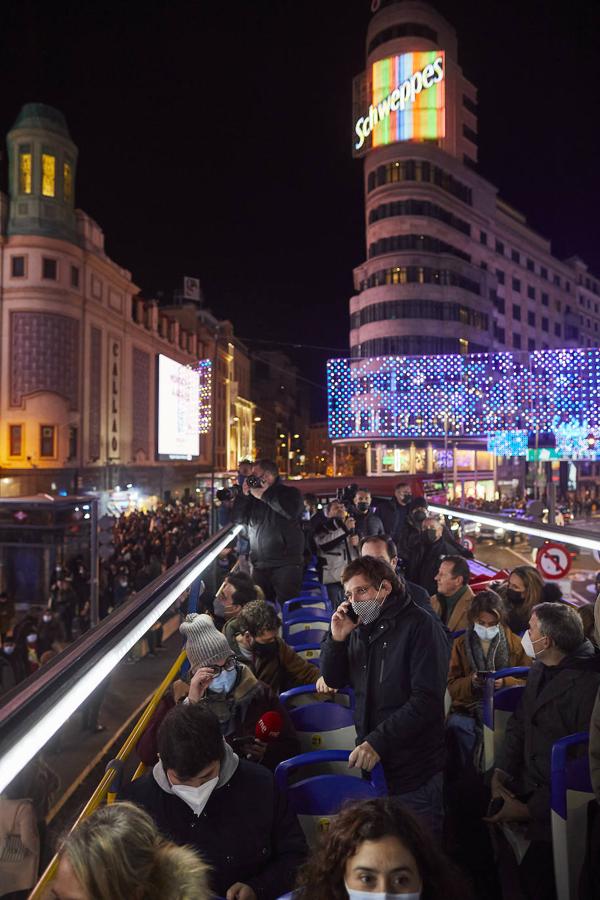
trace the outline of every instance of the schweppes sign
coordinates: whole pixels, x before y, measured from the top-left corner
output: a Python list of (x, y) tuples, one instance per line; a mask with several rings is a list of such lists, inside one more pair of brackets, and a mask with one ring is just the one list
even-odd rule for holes
[[(372, 148), (406, 140), (435, 140), (445, 137), (445, 55), (443, 51), (428, 51), (404, 54), (380, 60), (373, 64), (370, 83), (366, 86), (367, 99), (371, 100), (368, 109), (355, 119), (354, 130), (354, 152), (360, 154)], [(359, 93), (365, 95), (364, 80)]]

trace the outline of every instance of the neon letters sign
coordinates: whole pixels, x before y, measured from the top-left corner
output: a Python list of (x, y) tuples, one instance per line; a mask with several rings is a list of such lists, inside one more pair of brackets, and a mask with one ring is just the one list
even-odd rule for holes
[(373, 65), (370, 87), (371, 101), (368, 112), (356, 120), (354, 130), (357, 137), (353, 149), (357, 152), (403, 140), (435, 140), (445, 136), (445, 55), (443, 51), (426, 51), (403, 54), (377, 61)]

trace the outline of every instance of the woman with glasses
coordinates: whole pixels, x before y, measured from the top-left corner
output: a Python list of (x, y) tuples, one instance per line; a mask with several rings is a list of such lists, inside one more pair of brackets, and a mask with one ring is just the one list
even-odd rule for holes
[[(172, 691), (163, 698), (136, 748), (140, 759), (147, 765), (153, 765), (157, 758), (157, 734), (159, 726), (168, 711), (178, 702), (201, 704), (216, 714), (224, 737), (237, 753), (245, 758), (264, 765), (273, 770), (279, 762), (301, 752), (295, 730), (287, 713), (277, 696), (269, 686), (257, 679), (250, 668), (236, 659), (224, 635), (219, 632), (208, 615), (194, 613), (187, 616), (179, 629), (185, 639), (189, 670), (186, 681), (175, 681)], [(267, 743), (256, 738), (257, 725), (266, 712), (276, 712), (281, 720), (280, 736)]]

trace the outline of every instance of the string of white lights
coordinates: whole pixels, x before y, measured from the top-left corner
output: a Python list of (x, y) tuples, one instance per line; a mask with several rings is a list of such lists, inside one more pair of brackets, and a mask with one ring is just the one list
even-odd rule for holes
[(200, 575), (241, 530), (242, 526), (238, 525), (204, 557), (181, 577), (160, 602), (112, 648), (68, 689), (47, 712), (36, 721), (24, 736), (17, 740), (0, 759), (0, 794), (25, 766), (113, 670), (124, 656), (144, 635), (159, 618)]

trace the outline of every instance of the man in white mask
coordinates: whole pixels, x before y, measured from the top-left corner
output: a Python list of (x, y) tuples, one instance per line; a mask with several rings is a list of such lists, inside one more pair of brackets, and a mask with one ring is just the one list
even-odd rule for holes
[(159, 760), (151, 771), (128, 786), (124, 796), (146, 809), (162, 833), (178, 844), (193, 846), (211, 868), (211, 889), (219, 896), (232, 900), (273, 900), (292, 889), (296, 871), (305, 854), (306, 846), (299, 824), (277, 792), (272, 774), (264, 767), (240, 758), (223, 739), (217, 716), (199, 704), (179, 704), (168, 713), (161, 725), (158, 736)]
[[(514, 826), (516, 822), (529, 843), (520, 863), (514, 870), (521, 883), (524, 896), (544, 899), (555, 896), (554, 891), (550, 812), (551, 754), (554, 743), (567, 735), (588, 730), (591, 715), (600, 681), (600, 655), (585, 637), (581, 618), (574, 609), (563, 603), (543, 603), (533, 607), (528, 630), (521, 639), (526, 653), (534, 659), (521, 701), (515, 712), (508, 721), (504, 744), (491, 783), (492, 797), (503, 801), (500, 810), (486, 820), (494, 824)], [(512, 865), (515, 858), (505, 854), (506, 865)]]
[(349, 766), (371, 771), (377, 763), (382, 762), (389, 792), (421, 816), (436, 833), (441, 834), (443, 820), (444, 698), (448, 670), (449, 650), (444, 634), (432, 617), (412, 602), (392, 568), (383, 560), (364, 556), (348, 564), (342, 575), (345, 599), (332, 616), (330, 633), (322, 645), (321, 671), (327, 685), (338, 689), (350, 683), (356, 694), (355, 719), (358, 744), (349, 757)]

